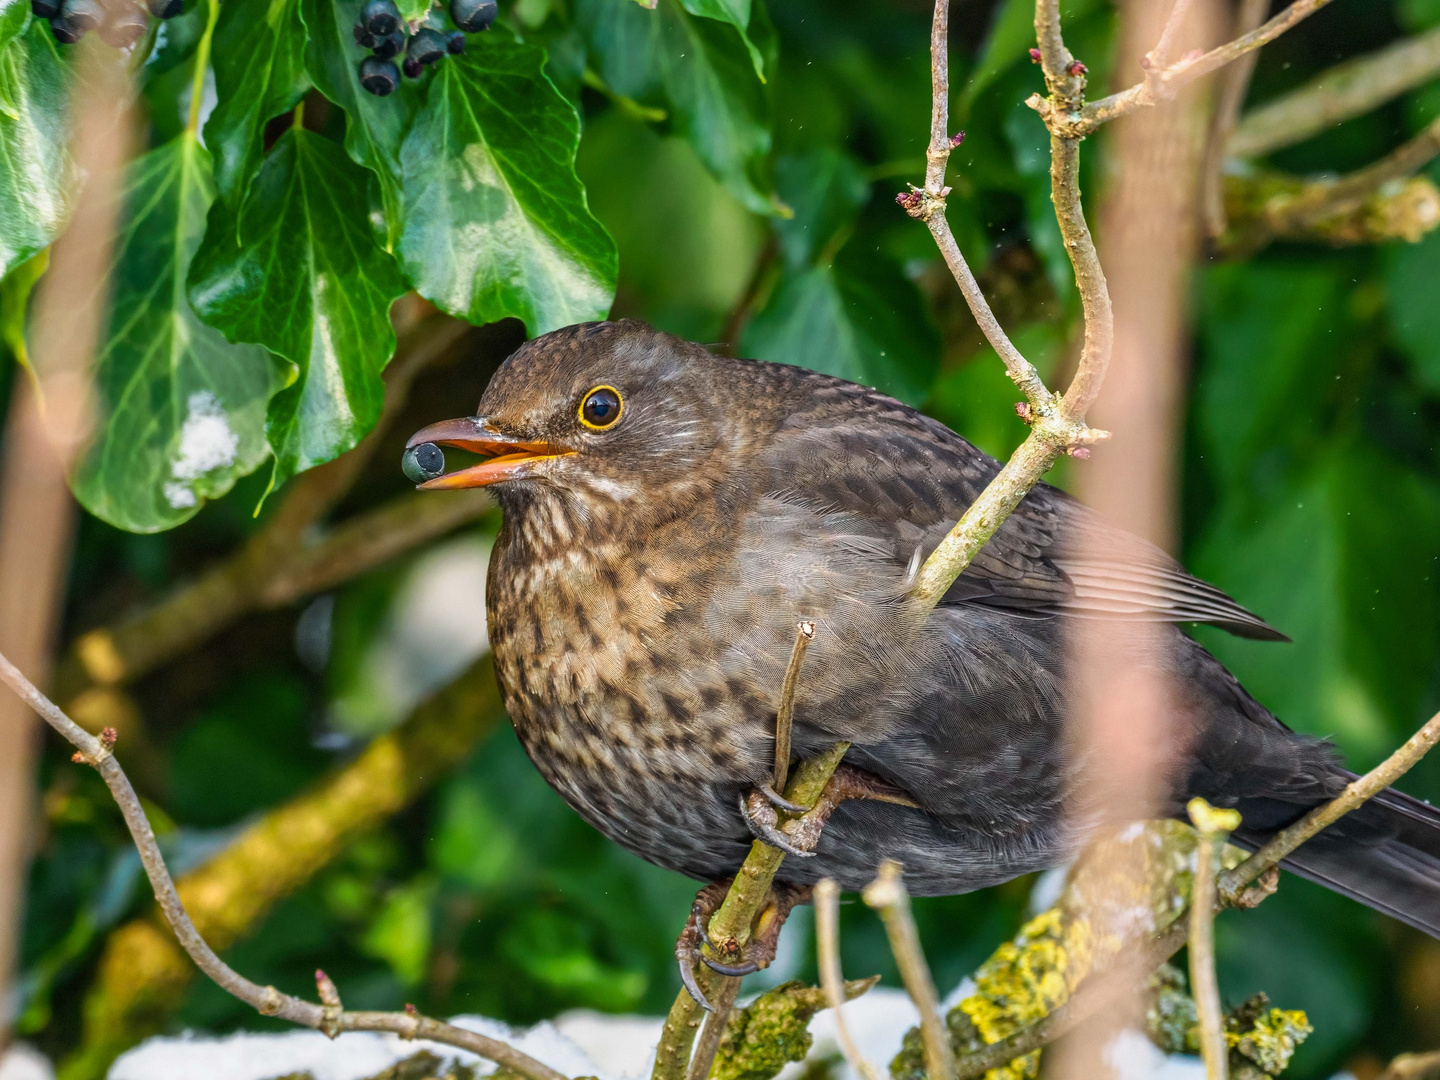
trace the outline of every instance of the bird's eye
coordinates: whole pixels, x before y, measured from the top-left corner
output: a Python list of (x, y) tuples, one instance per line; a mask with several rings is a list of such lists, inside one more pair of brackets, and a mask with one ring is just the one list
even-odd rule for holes
[(579, 412), (581, 422), (587, 427), (598, 430), (610, 427), (619, 420), (624, 410), (623, 400), (617, 390), (610, 386), (602, 385), (592, 389), (584, 396)]

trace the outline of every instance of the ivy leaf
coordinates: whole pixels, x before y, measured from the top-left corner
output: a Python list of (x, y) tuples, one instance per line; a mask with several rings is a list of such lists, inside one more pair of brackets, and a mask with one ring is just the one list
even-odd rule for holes
[(739, 34), (749, 54), (756, 76), (762, 83), (766, 81), (766, 60), (760, 49), (751, 39), (748, 33), (752, 10), (752, 0), (680, 0), (685, 9), (693, 15), (729, 23)]
[(190, 296), (197, 312), (232, 341), (259, 343), (294, 365), (294, 379), (268, 405), (267, 433), (276, 458), (272, 487), (349, 449), (375, 425), (384, 399), (380, 374), (394, 350), (395, 338), (388, 317), (389, 305), (406, 288), (393, 259), (380, 247), (363, 217), (366, 175), (335, 143), (312, 133), (292, 128), (271, 149), (235, 217), (222, 205), (211, 212), (211, 227), (192, 267)]
[(346, 112), (345, 148), (351, 158), (374, 174), (384, 220), (383, 229), (388, 249), (394, 250), (403, 224), (400, 149), (423, 98), (418, 81), (402, 79), (398, 89), (383, 99), (362, 90), (358, 80), (358, 65), (368, 53), (354, 42), (352, 27), (358, 20), (363, 0), (299, 0), (300, 12), (309, 37), (305, 52), (305, 71), (316, 89)]
[(614, 243), (591, 213), (574, 165), (580, 130), (576, 110), (543, 75), (544, 51), (494, 32), (473, 38), (466, 53), (446, 59), (434, 74), (425, 107), (418, 114), (402, 150), (405, 227), (398, 248), (407, 277), (421, 294), (447, 312), (478, 324), (513, 316), (522, 319), (531, 335), (607, 314), (613, 297), (617, 270)]
[(774, 221), (781, 251), (787, 265), (798, 268), (819, 257), (853, 221), (870, 196), (870, 185), (858, 163), (850, 156), (825, 148), (805, 154), (781, 157), (776, 163), (776, 181), (779, 194), (793, 210), (793, 217)]
[(212, 57), (217, 103), (205, 127), (205, 143), (214, 156), (216, 185), (223, 199), (235, 206), (260, 163), (266, 122), (294, 108), (309, 87), (304, 68), (305, 29), (299, 15), (299, 0), (224, 0), (215, 29)]
[(25, 323), (29, 301), (35, 285), (49, 267), (50, 249), (46, 248), (16, 267), (0, 281), (0, 339), (21, 366), (29, 370), (31, 366), (25, 335)]
[(1440, 272), (1440, 234), (1433, 232), (1418, 243), (1388, 245), (1386, 250), (1391, 319), (1396, 339), (1413, 364), (1415, 374), (1430, 391), (1440, 391), (1440, 287), (1437, 283)]
[(14, 38), (24, 31), (30, 15), (30, 5), (28, 0), (0, 0), (0, 49), (4, 48)]
[(33, 19), (27, 29), (0, 48), (0, 159), (4, 164), (0, 169), (0, 278), (49, 244), (59, 232), (69, 208), (72, 167), (66, 150), (67, 74), (47, 23)]
[[(702, 161), (749, 210), (766, 215), (783, 214), (786, 209), (773, 195), (764, 170), (771, 147), (771, 107), (766, 89), (757, 78), (748, 50), (734, 27), (711, 18), (697, 17), (677, 0), (660, 0), (654, 12), (608, 0), (577, 0), (576, 17), (602, 80), (618, 94), (665, 110), (671, 116), (674, 131), (689, 141)], [(752, 13), (752, 30), (763, 31), (767, 54), (773, 45), (773, 34), (758, 2)]]
[(234, 346), (197, 318), (185, 296), (185, 275), (205, 228), (207, 211), (215, 196), (209, 155), (193, 135), (186, 133), (133, 161), (126, 176), (123, 225), (117, 237), (110, 281), (109, 324), (103, 336), (95, 367), (97, 434), (71, 483), (77, 497), (90, 512), (115, 526), (135, 532), (154, 532), (173, 527), (195, 515), (204, 500), (221, 496), (269, 454), (264, 435), (265, 404), (284, 381), (280, 367), (258, 346)]
[(940, 344), (919, 292), (897, 266), (879, 252), (853, 241), (842, 248), (833, 263), (783, 275), (769, 302), (747, 327), (739, 345), (743, 355), (798, 365), (874, 387), (903, 400), (917, 404), (928, 392), (938, 363)]

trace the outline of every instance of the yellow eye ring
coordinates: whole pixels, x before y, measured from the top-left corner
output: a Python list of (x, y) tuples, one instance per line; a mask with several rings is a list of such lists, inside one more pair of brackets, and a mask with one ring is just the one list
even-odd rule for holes
[(612, 386), (602, 384), (591, 389), (582, 398), (578, 410), (579, 421), (586, 427), (592, 430), (604, 430), (610, 428), (621, 419), (625, 410), (624, 401), (618, 390)]

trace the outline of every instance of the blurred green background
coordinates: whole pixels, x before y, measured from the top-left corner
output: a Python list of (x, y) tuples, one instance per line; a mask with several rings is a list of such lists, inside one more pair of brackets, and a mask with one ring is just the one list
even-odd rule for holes
[[(1205, 261), (1193, 277), (1194, 340), (1183, 448), (1183, 557), (1189, 566), (1293, 637), (1293, 645), (1260, 644), (1207, 633), (1202, 638), (1266, 705), (1297, 730), (1334, 737), (1353, 769), (1372, 766), (1440, 705), (1440, 232), (1419, 243), (1343, 249), (1275, 245), (1245, 262)], [(761, 216), (734, 169), (724, 182), (697, 154), (699, 119), (656, 115), (650, 89), (602, 66), (583, 2), (520, 0), (506, 17), (551, 50), (552, 78), (579, 102), (585, 124), (578, 165), (594, 211), (619, 244), (621, 281), (614, 311), (749, 356), (808, 364), (877, 385), (923, 407), (990, 452), (1005, 455), (1022, 437), (1011, 386), (959, 305), (927, 232), (893, 205), (894, 192), (921, 176), (929, 106), (928, 5), (917, 0), (778, 0), (752, 16), (751, 36), (775, 61), (737, 123), (774, 140), (757, 165), (795, 217)], [(319, 965), (343, 987), (347, 1006), (473, 1012), (525, 1023), (574, 1007), (661, 1013), (678, 988), (671, 950), (696, 884), (643, 864), (593, 833), (544, 785), (504, 724), (414, 805), (353, 845), (231, 951), (230, 962), (253, 979), (305, 994)], [(300, 791), (402, 717), (419, 694), (451, 677), (483, 615), (477, 589), (493, 515), (439, 545), (285, 610), (254, 615), (132, 688), (151, 737), (147, 798), (179, 866), (195, 865), (257, 814)], [(1079, 307), (1050, 211), (1043, 127), (1021, 101), (1042, 83), (1026, 56), (1028, 4), (962, 0), (951, 14), (958, 124), (970, 135), (951, 161), (950, 221), (1014, 338), (1048, 375), (1064, 362)], [(1321, 1078), (1348, 1064), (1360, 1075), (1397, 1052), (1440, 1046), (1440, 944), (1292, 877), (1259, 909), (1219, 920), (1221, 991), (1231, 1004), (1262, 988), (1282, 1007), (1307, 1009), (1316, 1028), (1290, 1075)], [(95, 777), (51, 744), (40, 777), (45, 817), (29, 882), (18, 1031), (57, 1058), (78, 1045), (82, 1008), (108, 930), (147, 909), (148, 893), (111, 801)], [(265, 486), (265, 468), (177, 531), (129, 536), (88, 517), (81, 521), (64, 618), (66, 641), (187, 580), (260, 527), (251, 512)], [(1440, 22), (1436, 0), (1338, 0), (1262, 53), (1249, 102), (1266, 101), (1340, 61)], [(471, 335), (460, 359), (429, 368), (342, 512), (360, 511), (404, 490), (399, 442), (420, 424), (470, 409), (494, 366), (522, 339), (518, 323)], [(1031, 880), (969, 896), (916, 902), (923, 940), (944, 992), (1023, 922)], [(1296, 173), (1343, 172), (1374, 160), (1440, 113), (1440, 85), (1432, 85), (1276, 155), (1273, 164)], [(1067, 9), (1069, 43), (1102, 86), (1113, 50), (1115, 14), (1108, 2), (1078, 0)], [(877, 920), (856, 905), (844, 913), (845, 971), (897, 979)], [(175, 1024), (217, 1029), (268, 1025), (206, 982), (192, 982)], [(154, 138), (168, 133), (187, 74), (146, 84)], [(776, 976), (814, 977), (806, 914), (792, 925)], [(1440, 760), (1431, 759), (1401, 785), (1420, 797), (1440, 795)], [(1091, 214), (1105, 141), (1086, 143)], [(17, 374), (5, 353), (0, 397)]]

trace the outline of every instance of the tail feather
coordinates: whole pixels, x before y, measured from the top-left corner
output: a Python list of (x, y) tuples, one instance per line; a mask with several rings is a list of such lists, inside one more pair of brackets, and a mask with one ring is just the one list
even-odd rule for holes
[[(1440, 939), (1440, 809), (1389, 788), (1296, 849), (1281, 867)], [(1241, 837), (1255, 847), (1263, 837)]]

